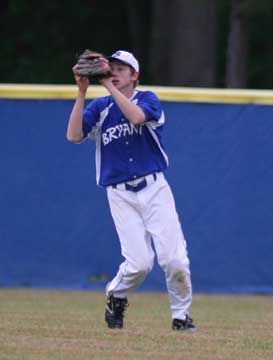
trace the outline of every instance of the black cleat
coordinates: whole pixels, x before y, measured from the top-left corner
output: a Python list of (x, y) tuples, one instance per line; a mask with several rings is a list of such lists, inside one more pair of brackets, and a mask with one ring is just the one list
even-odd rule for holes
[(107, 296), (107, 301), (105, 309), (105, 320), (109, 328), (114, 329), (116, 328), (119, 329), (123, 328), (123, 323), (124, 313), (128, 305), (128, 301), (127, 298), (116, 298), (112, 295)]
[(172, 325), (172, 329), (174, 330), (183, 331), (195, 331), (196, 329), (195, 324), (194, 326), (193, 321), (187, 314), (185, 320), (177, 319), (173, 319)]

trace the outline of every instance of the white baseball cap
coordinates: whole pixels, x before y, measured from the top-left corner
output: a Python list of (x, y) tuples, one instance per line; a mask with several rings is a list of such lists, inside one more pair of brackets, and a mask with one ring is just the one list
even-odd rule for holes
[(120, 50), (118, 51), (116, 51), (113, 55), (108, 58), (110, 61), (113, 60), (117, 60), (126, 64), (127, 65), (131, 66), (136, 72), (139, 72), (139, 65), (138, 61), (134, 56), (132, 53), (126, 51)]

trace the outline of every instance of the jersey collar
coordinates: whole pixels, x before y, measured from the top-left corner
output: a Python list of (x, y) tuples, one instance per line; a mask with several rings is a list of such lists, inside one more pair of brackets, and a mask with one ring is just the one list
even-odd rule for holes
[(135, 90), (131, 97), (129, 99), (130, 101), (133, 100), (133, 99), (138, 92), (139, 91)]

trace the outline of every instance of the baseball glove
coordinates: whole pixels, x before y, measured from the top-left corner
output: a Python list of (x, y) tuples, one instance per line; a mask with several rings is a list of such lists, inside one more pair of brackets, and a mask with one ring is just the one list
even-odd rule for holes
[(79, 56), (77, 64), (76, 73), (77, 75), (87, 77), (94, 79), (100, 79), (104, 77), (110, 77), (111, 75), (110, 69), (109, 67), (109, 63), (105, 56), (103, 54), (86, 49), (83, 53)]

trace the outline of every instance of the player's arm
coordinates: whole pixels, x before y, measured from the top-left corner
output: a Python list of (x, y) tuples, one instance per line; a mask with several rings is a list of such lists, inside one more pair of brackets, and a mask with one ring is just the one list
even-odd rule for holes
[(144, 123), (145, 121), (145, 114), (141, 108), (135, 104), (133, 103), (114, 86), (110, 78), (106, 79), (103, 79), (100, 81), (106, 88), (110, 93), (114, 99), (120, 109), (124, 115), (132, 124), (136, 125), (140, 125)]
[(76, 143), (81, 141), (84, 137), (83, 130), (83, 113), (85, 102), (86, 93), (89, 85), (89, 81), (87, 77), (83, 77), (76, 75), (76, 72), (75, 72), (77, 65), (73, 67), (76, 84), (78, 85), (78, 94), (69, 119), (66, 136), (68, 141)]

